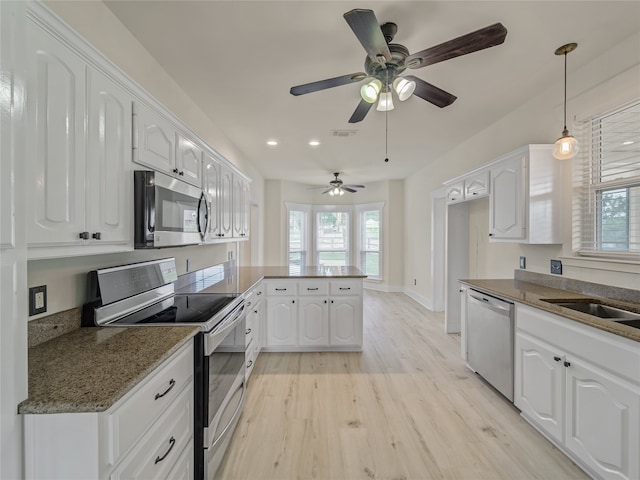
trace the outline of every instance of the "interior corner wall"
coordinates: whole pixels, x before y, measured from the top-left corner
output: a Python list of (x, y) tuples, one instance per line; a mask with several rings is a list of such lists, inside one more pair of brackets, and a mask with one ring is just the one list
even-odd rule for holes
[[(560, 133), (563, 111), (562, 82), (557, 82), (547, 90), (523, 102), (521, 106), (440, 157), (424, 159), (424, 168), (405, 179), (404, 265), (404, 285), (418, 296), (428, 299), (432, 298), (430, 245), (431, 231), (430, 219), (431, 205), (430, 193), (442, 187), (443, 182), (487, 163), (501, 155), (527, 144), (552, 143)], [(568, 100), (567, 108), (570, 114), (574, 112), (581, 118), (603, 112), (624, 102), (640, 97), (640, 62), (638, 47), (640, 40), (640, 31), (572, 73), (573, 93)], [(563, 214), (565, 219), (562, 245), (528, 245), (505, 243), (495, 244), (489, 243), (485, 234), (488, 229), (488, 203), (487, 199), (470, 202), (470, 238), (471, 276), (479, 278), (510, 278), (518, 265), (519, 255), (527, 256), (527, 269), (540, 273), (549, 273), (549, 259), (561, 256), (572, 256), (571, 217), (571, 174), (567, 173)], [(620, 286), (640, 285), (640, 269), (632, 266), (625, 268), (607, 267), (606, 272), (596, 264), (583, 260), (580, 265), (565, 269), (565, 276), (583, 280)], [(414, 277), (417, 285), (413, 286)]]

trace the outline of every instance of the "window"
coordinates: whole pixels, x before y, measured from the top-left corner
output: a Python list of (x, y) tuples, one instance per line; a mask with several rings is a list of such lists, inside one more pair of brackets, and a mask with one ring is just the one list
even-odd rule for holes
[(593, 118), (581, 124), (582, 150), (574, 167), (576, 191), (574, 207), (574, 236), (579, 254), (640, 259), (640, 101), (636, 101), (629, 105)]
[(358, 268), (371, 279), (378, 280), (382, 278), (381, 271), (381, 235), (382, 203), (356, 206), (357, 213), (358, 251)]
[(309, 241), (309, 222), (310, 206), (287, 203), (288, 219), (288, 235), (287, 239), (288, 251), (288, 261), (289, 269), (291, 274), (300, 274), (301, 268), (307, 264), (306, 260)]
[(348, 211), (326, 210), (320, 210), (315, 212), (316, 220), (315, 229), (316, 257), (318, 266), (346, 266), (350, 264), (350, 215)]

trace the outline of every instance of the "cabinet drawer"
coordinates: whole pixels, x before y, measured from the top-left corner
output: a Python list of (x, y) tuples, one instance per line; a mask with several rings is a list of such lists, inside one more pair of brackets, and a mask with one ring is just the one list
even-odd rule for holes
[(137, 478), (142, 479), (161, 479), (168, 478), (169, 474), (178, 462), (183, 451), (193, 444), (193, 383), (191, 382), (180, 394), (153, 426), (134, 449), (113, 472), (110, 477), (112, 480)]
[(193, 349), (193, 343), (190, 342), (166, 364), (161, 365), (148, 379), (118, 402), (122, 405), (117, 407), (113, 413), (108, 416), (107, 423), (110, 432), (108, 461), (111, 465), (115, 464), (122, 454), (127, 452), (172, 403), (192, 380), (194, 356)]
[(268, 282), (266, 286), (267, 295), (272, 296), (284, 295), (289, 296), (297, 294), (297, 286), (295, 281), (291, 282), (284, 281)]
[(330, 281), (330, 295), (360, 295), (362, 292), (362, 284), (360, 280), (343, 280), (339, 281)]
[(321, 295), (325, 296), (328, 295), (329, 289), (328, 283), (326, 279), (324, 280), (307, 280), (298, 282), (298, 294), (302, 296), (303, 295)]

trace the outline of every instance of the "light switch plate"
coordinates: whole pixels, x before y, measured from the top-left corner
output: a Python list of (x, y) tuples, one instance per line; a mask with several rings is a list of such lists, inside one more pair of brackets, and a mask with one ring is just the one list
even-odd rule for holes
[(43, 313), (47, 311), (47, 301), (46, 284), (41, 286), (33, 287), (29, 288), (29, 316), (31, 316)]
[(550, 260), (550, 270), (551, 274), (556, 274), (561, 275), (562, 273), (562, 262), (559, 260)]

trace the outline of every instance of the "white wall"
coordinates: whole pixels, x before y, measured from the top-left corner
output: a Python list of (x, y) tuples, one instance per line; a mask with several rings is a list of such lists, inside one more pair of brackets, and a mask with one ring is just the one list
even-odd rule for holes
[(285, 202), (315, 205), (348, 205), (384, 202), (382, 217), (382, 232), (383, 260), (382, 267), (383, 281), (379, 282), (365, 280), (365, 287), (388, 291), (401, 291), (403, 287), (403, 265), (404, 182), (400, 180), (394, 180), (370, 183), (356, 193), (337, 197), (322, 194), (322, 189), (310, 189), (307, 185), (281, 180), (266, 180), (265, 222), (268, 226), (265, 241), (265, 265), (287, 265), (286, 239), (287, 219)]
[[(520, 107), (439, 158), (425, 158), (425, 168), (405, 180), (405, 285), (409, 286), (417, 278), (416, 294), (431, 299), (432, 286), (429, 274), (431, 267), (430, 248), (431, 228), (430, 221), (431, 203), (430, 192), (440, 188), (443, 182), (489, 162), (493, 159), (526, 144), (553, 143), (560, 134), (562, 127), (562, 83), (557, 83), (548, 91), (523, 103)], [(491, 244), (487, 242), (488, 216), (488, 201), (479, 199), (470, 203), (470, 276), (481, 278), (510, 278), (518, 265), (519, 255), (527, 256), (527, 269), (541, 273), (549, 273), (549, 259), (562, 257), (565, 276), (578, 279), (630, 288), (640, 288), (640, 269), (637, 264), (621, 264), (573, 259), (571, 229), (570, 175), (568, 175), (565, 193), (564, 242), (562, 246), (545, 246), (510, 244)], [(568, 105), (568, 115), (576, 114), (578, 118), (585, 118), (640, 96), (640, 59), (638, 53), (640, 33), (628, 39), (572, 74)]]

